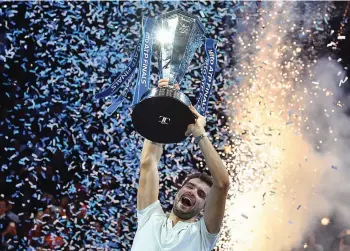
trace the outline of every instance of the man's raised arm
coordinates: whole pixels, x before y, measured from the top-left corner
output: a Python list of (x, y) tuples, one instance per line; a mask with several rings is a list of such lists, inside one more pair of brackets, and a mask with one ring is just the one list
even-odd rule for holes
[(210, 141), (207, 137), (203, 137), (199, 142), (199, 145), (201, 149), (205, 159), (208, 167), (213, 178), (213, 184), (208, 195), (206, 204), (204, 210), (204, 219), (208, 232), (212, 234), (215, 234), (219, 232), (224, 216), (226, 201), (227, 196), (229, 188), (229, 176), (227, 171), (218, 154)]
[(225, 210), (226, 198), (228, 193), (229, 187), (229, 176), (228, 172), (219, 155), (208, 138), (205, 133), (205, 129), (206, 121), (205, 117), (201, 116), (195, 108), (191, 106), (191, 110), (197, 117), (196, 123), (188, 126), (187, 130), (186, 135), (192, 133), (197, 139), (203, 155), (205, 159), (206, 163), (213, 178), (213, 184), (207, 197), (207, 198), (204, 210), (204, 219), (208, 233), (215, 234), (219, 232), (223, 219)]
[(137, 210), (141, 210), (145, 208), (153, 203), (158, 200), (159, 188), (159, 176), (157, 167), (161, 156), (163, 151), (163, 147), (162, 144), (154, 143), (146, 139), (145, 139), (141, 155), (140, 164), (140, 175), (138, 191), (137, 198)]

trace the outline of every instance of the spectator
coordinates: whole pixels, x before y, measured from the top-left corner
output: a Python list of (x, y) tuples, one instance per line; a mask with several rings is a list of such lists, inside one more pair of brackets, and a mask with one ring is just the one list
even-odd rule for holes
[(16, 226), (15, 222), (11, 221), (11, 220), (7, 215), (8, 205), (8, 201), (5, 199), (0, 199), (0, 231), (1, 235), (0, 246), (3, 249), (10, 249), (10, 248), (15, 240), (15, 238), (12, 238), (17, 236)]
[(8, 201), (7, 214), (7, 215), (9, 219), (17, 224), (20, 222), (19, 217), (18, 215), (12, 212), (12, 209), (14, 202), (10, 201)]
[[(342, 237), (340, 241), (340, 244), (339, 251), (350, 251), (350, 233), (347, 234), (347, 235)], [(350, 230), (346, 230), (348, 231), (350, 232)]]
[(60, 248), (64, 245), (64, 241), (62, 237), (51, 233), (45, 237), (45, 241), (46, 245), (50, 247), (50, 250)]
[(324, 251), (323, 247), (319, 244), (316, 244), (316, 239), (314, 234), (310, 234), (312, 235), (308, 236), (306, 243), (306, 245), (305, 245), (303, 250), (308, 251)]
[(338, 235), (336, 240), (333, 242), (331, 251), (350, 251), (350, 229), (346, 229), (342, 231), (341, 231), (339, 235)]
[(10, 220), (7, 216), (6, 214), (7, 212), (7, 200), (3, 199), (0, 199), (0, 231), (1, 233), (6, 230), (6, 229), (11, 221)]
[(94, 225), (95, 230), (99, 233), (103, 232), (103, 222), (98, 220), (94, 222), (91, 223)]
[(43, 217), (44, 213), (43, 211), (39, 211), (36, 216), (35, 219), (33, 228), (29, 231), (29, 244), (32, 246), (38, 247), (43, 244), (44, 241), (43, 240), (44, 237), (42, 231), (43, 223)]
[(69, 218), (71, 218), (71, 213), (69, 209), (69, 199), (68, 195), (63, 195), (60, 200), (59, 208), (60, 216), (66, 219)]

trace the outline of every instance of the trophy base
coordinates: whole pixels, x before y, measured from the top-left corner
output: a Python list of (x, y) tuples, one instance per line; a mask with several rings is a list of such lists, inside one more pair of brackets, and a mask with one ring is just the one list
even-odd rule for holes
[(186, 138), (185, 133), (189, 124), (195, 123), (196, 117), (189, 108), (191, 102), (187, 96), (174, 88), (164, 87), (159, 88), (152, 88), (143, 95), (140, 102), (134, 106), (132, 114), (132, 122), (136, 131), (147, 139), (157, 143), (177, 143), (182, 141)]

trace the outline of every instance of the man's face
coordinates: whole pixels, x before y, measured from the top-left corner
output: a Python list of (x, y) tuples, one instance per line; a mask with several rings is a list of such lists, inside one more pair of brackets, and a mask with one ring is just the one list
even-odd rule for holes
[(0, 201), (0, 215), (4, 214), (5, 212), (6, 214), (7, 207), (5, 201)]
[(187, 220), (197, 216), (204, 207), (210, 188), (206, 183), (202, 181), (198, 178), (195, 178), (188, 181), (178, 192), (175, 197), (173, 208), (173, 211), (176, 216), (184, 220)]

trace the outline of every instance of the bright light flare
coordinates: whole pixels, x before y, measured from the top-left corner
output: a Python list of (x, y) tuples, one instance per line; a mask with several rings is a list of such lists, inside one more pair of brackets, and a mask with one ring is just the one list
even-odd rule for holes
[(321, 224), (325, 226), (326, 226), (330, 223), (330, 219), (326, 217), (325, 217), (321, 219)]
[(172, 42), (173, 41), (172, 36), (172, 34), (170, 30), (160, 29), (159, 29), (156, 34), (157, 41), (161, 43), (162, 44), (168, 44)]
[(173, 42), (175, 32), (178, 22), (178, 18), (175, 18), (167, 20), (167, 23), (166, 27), (163, 27), (159, 29), (156, 33), (156, 40), (162, 44), (169, 44)]

